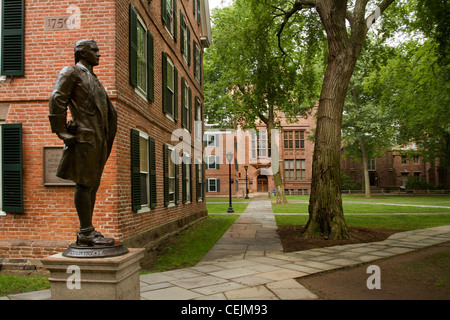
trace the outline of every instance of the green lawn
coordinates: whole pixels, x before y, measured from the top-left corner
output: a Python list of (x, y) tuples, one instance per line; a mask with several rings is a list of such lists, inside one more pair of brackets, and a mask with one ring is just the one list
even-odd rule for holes
[(4, 274), (0, 274), (0, 297), (8, 295), (23, 293), (33, 291), (48, 289), (50, 288), (50, 284), (45, 276), (21, 276)]
[[(365, 198), (364, 196), (342, 195), (344, 213), (423, 213), (450, 212), (450, 196), (376, 196), (369, 198)], [(309, 196), (287, 196), (289, 203), (284, 205), (277, 205), (273, 203), (272, 207), (275, 214), (278, 213), (308, 213), (308, 204)], [(431, 207), (417, 207), (417, 205), (426, 206)], [(444, 207), (449, 208), (439, 208), (439, 206)]]
[[(206, 206), (208, 213), (215, 214), (222, 213), (226, 213), (229, 207), (229, 198), (206, 198)], [(232, 202), (232, 208), (236, 214), (240, 214), (244, 212), (248, 205), (253, 199), (246, 199), (240, 198), (234, 199), (233, 197)]]
[[(342, 195), (343, 202), (367, 202), (378, 203), (401, 204), (423, 205), (440, 206), (445, 206), (450, 207), (450, 195), (432, 195), (428, 196), (424, 195), (416, 196), (411, 195), (409, 196), (385, 195), (375, 195), (367, 198), (363, 195)], [(305, 196), (286, 196), (287, 200), (291, 203), (298, 202), (309, 202), (309, 196), (307, 195)], [(272, 202), (275, 203), (275, 198), (272, 198)]]
[[(348, 215), (344, 217), (347, 225), (352, 226), (398, 230), (405, 230), (403, 231), (427, 228), (450, 224), (450, 214), (444, 214), (440, 215)], [(305, 225), (307, 222), (309, 217), (306, 215), (275, 215), (277, 225)]]
[(190, 267), (196, 265), (203, 257), (214, 245), (231, 226), (235, 220), (240, 216), (237, 215), (209, 215), (206, 219), (196, 224), (187, 230), (180, 233), (177, 237), (176, 242), (166, 247), (159, 253), (154, 262), (151, 270), (146, 272), (160, 272), (180, 268)]

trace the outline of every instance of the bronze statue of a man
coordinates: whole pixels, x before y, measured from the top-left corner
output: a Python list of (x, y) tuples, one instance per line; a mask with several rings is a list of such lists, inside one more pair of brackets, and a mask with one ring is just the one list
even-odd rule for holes
[[(97, 77), (93, 72), (93, 68), (99, 64), (100, 52), (97, 44), (94, 40), (86, 39), (77, 42), (74, 49), (75, 53), (75, 66), (69, 66), (62, 69), (57, 78), (49, 103), (49, 116), (52, 132), (64, 141), (65, 146), (57, 174), (61, 178), (71, 180), (76, 183), (75, 198), (75, 204), (81, 228), (77, 234), (77, 244), (81, 246), (114, 245), (114, 239), (104, 237), (92, 226), (92, 220), (97, 191), (99, 187), (103, 170), (112, 148), (117, 129), (117, 113)], [(67, 122), (67, 108), (69, 108), (72, 119)]]

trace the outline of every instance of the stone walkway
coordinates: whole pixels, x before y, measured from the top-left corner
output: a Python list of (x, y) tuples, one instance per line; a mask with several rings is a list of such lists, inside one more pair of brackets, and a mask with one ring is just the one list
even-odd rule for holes
[[(396, 233), (384, 241), (329, 247), (283, 254), (270, 201), (266, 199), (255, 199), (205, 257), (194, 267), (158, 273), (141, 275), (141, 300), (221, 300), (244, 299), (267, 300), (294, 300), (317, 299), (317, 296), (298, 283), (295, 279), (303, 276), (362, 263), (372, 262), (376, 265), (376, 260), (404, 253), (444, 242), (450, 241), (450, 225), (432, 228)], [(49, 290), (9, 296), (2, 299), (50, 299)]]

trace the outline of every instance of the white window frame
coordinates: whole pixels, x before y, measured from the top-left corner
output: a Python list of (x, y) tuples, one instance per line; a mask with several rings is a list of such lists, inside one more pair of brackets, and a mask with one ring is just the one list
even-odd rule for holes
[[(148, 69), (147, 65), (148, 61), (148, 55), (147, 51), (148, 49), (147, 38), (147, 34), (148, 30), (145, 24), (138, 14), (137, 17), (137, 28), (136, 32), (138, 36), (137, 37), (137, 81), (135, 90), (145, 99), (147, 100), (147, 92), (148, 88), (147, 84), (149, 79), (148, 78)], [(139, 38), (139, 25), (143, 31), (143, 53), (140, 54), (140, 48), (139, 43), (141, 42)], [(141, 83), (143, 78), (145, 80), (145, 84)], [(140, 73), (140, 69), (143, 65), (143, 69)]]
[(182, 90), (184, 90), (184, 100), (186, 101), (183, 101), (182, 106), (183, 110), (182, 111), (184, 114), (183, 118), (186, 123), (185, 124), (184, 129), (188, 132), (190, 132), (191, 124), (191, 119), (190, 106), (191, 102), (189, 98), (189, 94), (190, 88), (186, 80), (184, 83)]
[(197, 171), (196, 174), (198, 176), (196, 181), (200, 186), (201, 193), (200, 197), (197, 193), (196, 196), (197, 202), (202, 202), (203, 200), (204, 192), (203, 173), (203, 163), (201, 158), (197, 158), (196, 161), (197, 166), (194, 167), (198, 168), (195, 170)]
[[(148, 203), (144, 204), (141, 203), (141, 209), (138, 210), (137, 213), (142, 213), (151, 211), (150, 210), (150, 192), (149, 194), (150, 186), (150, 168), (149, 149), (148, 151), (149, 143), (149, 135), (139, 130), (138, 129), (139, 134), (140, 154), (141, 156), (143, 153), (141, 147), (141, 139), (145, 140), (146, 146), (147, 151), (145, 156), (147, 157), (147, 173), (146, 171), (147, 176), (146, 181), (147, 186), (146, 190), (147, 194), (146, 196), (147, 198), (147, 202)], [(140, 177), (141, 175), (142, 174), (146, 172), (144, 171), (140, 171)], [(142, 190), (140, 190), (141, 194), (142, 196)], [(140, 165), (141, 163), (141, 158), (140, 160)]]
[(183, 185), (185, 189), (186, 202), (184, 203), (188, 204), (192, 202), (191, 200), (192, 196), (191, 194), (192, 186), (191, 176), (192, 164), (190, 156), (188, 153), (184, 153), (184, 160), (183, 164), (185, 167), (185, 180), (183, 181)]
[[(172, 100), (170, 104), (171, 108), (166, 115), (167, 116), (174, 121), (175, 115), (175, 66), (173, 62), (171, 61), (169, 57), (167, 57), (167, 64), (166, 77), (167, 75), (166, 83), (167, 85), (166, 90), (170, 90), (172, 94), (171, 95), (171, 100)], [(172, 80), (171, 85), (169, 85), (169, 79), (170, 77)], [(169, 71), (169, 67), (171, 68), (171, 72), (170, 73)], [(172, 75), (169, 77), (169, 73)]]
[[(217, 190), (217, 179), (215, 178), (208, 178), (208, 182), (207, 184), (208, 188), (207, 192), (217, 192), (215, 193), (219, 192)], [(214, 181), (214, 189), (216, 189), (212, 191), (211, 188), (211, 182)]]
[[(215, 133), (206, 133), (206, 146), (209, 147), (218, 147), (219, 145), (219, 135)], [(210, 138), (213, 137), (213, 139)]]
[[(177, 169), (175, 164), (173, 161), (173, 154), (176, 150), (174, 146), (168, 145), (168, 176), (169, 182), (168, 180), (169, 186), (169, 206), (175, 205), (176, 195), (175, 197), (176, 187), (176, 175), (175, 170)], [(171, 187), (173, 187), (173, 189), (171, 192)], [(170, 176), (172, 172), (173, 176)]]
[[(174, 8), (173, 1), (178, 1), (176, 0), (166, 0), (166, 12), (168, 13), (166, 17), (167, 21), (168, 19), (167, 23), (164, 24), (166, 29), (173, 39), (174, 33), (174, 14), (177, 14), (174, 12)], [(169, 12), (169, 3), (170, 5), (170, 9), (172, 9)]]

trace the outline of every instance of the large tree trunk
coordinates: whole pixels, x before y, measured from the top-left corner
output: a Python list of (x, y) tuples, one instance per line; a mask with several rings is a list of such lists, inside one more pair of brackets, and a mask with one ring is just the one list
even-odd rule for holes
[(317, 5), (317, 10), (327, 33), (329, 53), (328, 58), (328, 63), (321, 92), (317, 114), (317, 121), (312, 176), (312, 187), (309, 205), (309, 219), (304, 233), (304, 237), (314, 237), (321, 236), (332, 239), (345, 239), (350, 237), (345, 221), (342, 206), (340, 172), (340, 157), (342, 114), (349, 82), (357, 59), (357, 54), (354, 47), (349, 40), (345, 23), (346, 1), (319, 1)]

